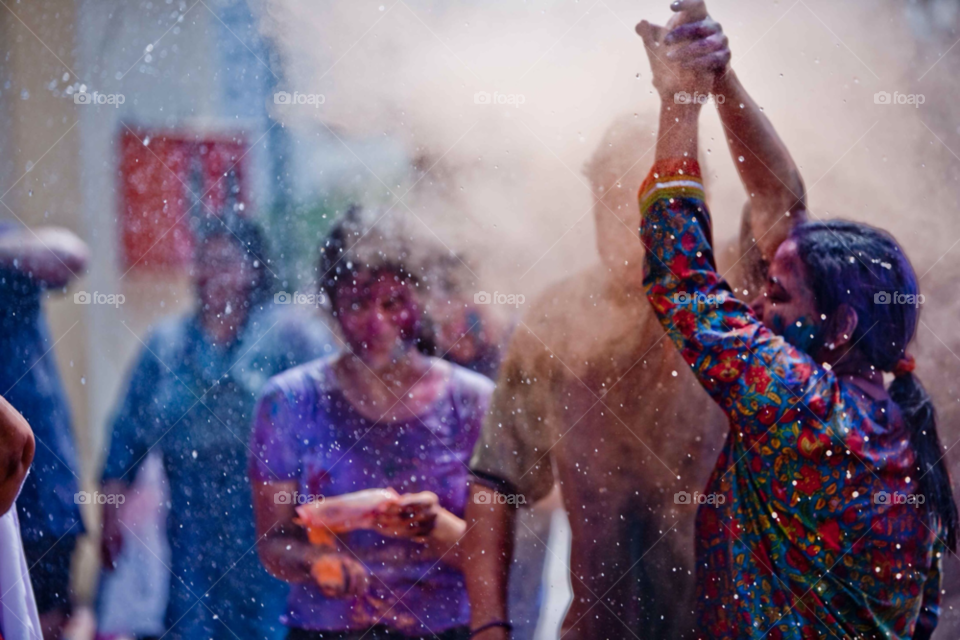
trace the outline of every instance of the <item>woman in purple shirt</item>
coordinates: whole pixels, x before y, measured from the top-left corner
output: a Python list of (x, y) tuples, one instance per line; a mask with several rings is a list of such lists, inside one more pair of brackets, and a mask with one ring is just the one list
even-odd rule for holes
[[(415, 341), (421, 316), (415, 287), (424, 285), (402, 264), (402, 258), (391, 259), (383, 249), (365, 257), (355, 245), (365, 234), (355, 209), (333, 230), (322, 249), (321, 282), (349, 348), (342, 356), (317, 360), (274, 377), (264, 389), (255, 418), (250, 463), (261, 560), (272, 574), (292, 584), (284, 623), (291, 627), (290, 640), (429, 638), (453, 639), (468, 638), (469, 607), (456, 546), (466, 527), (462, 518), (469, 472), (466, 463), (473, 448), (493, 385), (487, 378), (417, 351)], [(339, 535), (334, 546), (310, 545), (303, 528), (294, 522), (296, 505), (306, 496), (335, 496), (373, 488), (391, 488), (401, 495), (404, 509), (393, 509), (378, 517), (377, 530), (361, 530)], [(340, 585), (320, 587), (310, 572), (320, 558), (345, 576)]]

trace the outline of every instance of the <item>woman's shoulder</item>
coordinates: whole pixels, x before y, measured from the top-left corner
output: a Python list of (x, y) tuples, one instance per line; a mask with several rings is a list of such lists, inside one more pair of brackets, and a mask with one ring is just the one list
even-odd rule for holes
[(459, 365), (448, 361), (439, 360), (448, 370), (448, 385), (451, 395), (460, 406), (476, 407), (485, 410), (496, 384), (488, 377)]
[(492, 392), (495, 383), (489, 377), (448, 360), (433, 358), (434, 362), (434, 366), (444, 366), (447, 370), (447, 378), (450, 385), (456, 388), (469, 392), (479, 393)]
[(333, 385), (332, 370), (333, 363), (337, 356), (332, 355), (318, 358), (291, 368), (271, 377), (264, 386), (260, 396), (267, 398), (274, 398), (285, 397), (289, 402), (298, 403), (306, 400), (313, 401), (317, 396), (322, 396), (331, 390)]

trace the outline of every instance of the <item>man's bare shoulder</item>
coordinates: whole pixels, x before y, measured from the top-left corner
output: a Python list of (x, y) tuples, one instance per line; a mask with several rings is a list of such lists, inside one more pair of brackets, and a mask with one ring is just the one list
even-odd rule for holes
[(602, 289), (605, 274), (599, 267), (594, 266), (582, 270), (553, 283), (534, 297), (523, 312), (514, 329), (501, 371), (501, 379), (510, 372), (521, 378), (534, 372), (546, 373), (558, 361), (555, 356), (564, 357), (563, 351), (572, 332), (576, 332), (581, 323), (579, 310), (590, 304), (591, 290), (595, 298)]
[(646, 350), (661, 337), (663, 330), (640, 285), (626, 286), (614, 279), (603, 265), (594, 265), (552, 284), (531, 303), (516, 327), (507, 359), (524, 370), (545, 371), (561, 361), (564, 369), (588, 366), (600, 360), (618, 359), (620, 355)]

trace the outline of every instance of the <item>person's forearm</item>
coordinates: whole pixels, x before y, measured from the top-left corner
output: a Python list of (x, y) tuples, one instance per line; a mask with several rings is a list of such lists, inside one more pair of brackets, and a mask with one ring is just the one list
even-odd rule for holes
[(677, 104), (668, 100), (663, 100), (661, 104), (658, 137), (656, 148), (656, 158), (657, 162), (679, 158), (688, 158), (695, 161), (698, 156), (698, 121), (700, 109), (700, 104)]
[(35, 440), (31, 427), (16, 409), (0, 395), (0, 515), (5, 514), (12, 506), (18, 494), (32, 462), (35, 450)]
[[(760, 235), (767, 234), (788, 211), (795, 219), (806, 210), (805, 187), (799, 170), (770, 121), (745, 90), (732, 69), (717, 78), (714, 88), (718, 109), (732, 157), (749, 197), (753, 228)], [(771, 233), (773, 241), (759, 240), (765, 257), (769, 258), (768, 252), (776, 248), (791, 225), (782, 225), (784, 233), (778, 234)]]
[[(465, 516), (467, 531), (462, 542), (462, 552), (466, 585), (471, 605), (471, 627), (475, 629), (494, 621), (507, 621), (507, 589), (510, 563), (512, 559), (515, 521), (515, 506), (500, 503), (495, 500), (477, 500), (476, 496), (486, 493), (485, 498), (492, 498), (494, 491), (474, 482), (471, 486)], [(496, 638), (503, 630), (490, 630), (489, 638)]]
[(312, 581), (311, 570), (313, 564), (323, 553), (336, 553), (333, 549), (326, 551), (312, 545), (308, 542), (293, 536), (280, 534), (272, 534), (261, 541), (258, 546), (259, 555), (264, 566), (270, 574), (279, 579), (291, 583), (300, 583)]
[(426, 545), (427, 553), (432, 557), (436, 557), (449, 566), (462, 570), (463, 560), (459, 545), (466, 531), (466, 522), (444, 508), (438, 516), (438, 521), (431, 535), (427, 538)]

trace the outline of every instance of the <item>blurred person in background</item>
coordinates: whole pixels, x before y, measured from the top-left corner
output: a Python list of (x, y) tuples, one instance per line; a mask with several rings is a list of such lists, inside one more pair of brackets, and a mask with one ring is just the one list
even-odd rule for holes
[(502, 355), (503, 348), (508, 340), (511, 329), (509, 322), (498, 309), (492, 306), (489, 295), (481, 291), (475, 275), (465, 256), (439, 251), (429, 262), (430, 284), (421, 291), (425, 316), (423, 335), (418, 343), (426, 354), (446, 359), (495, 380)]
[[(645, 45), (662, 107), (655, 163), (640, 191), (641, 239), (647, 251), (643, 269), (645, 291), (665, 330), (698, 380), (729, 419), (729, 433), (704, 494), (724, 498), (700, 506), (696, 526), (697, 638), (759, 637), (796, 640), (824, 636), (928, 640), (937, 626), (941, 607), (941, 566), (946, 552), (957, 553), (958, 511), (938, 432), (936, 409), (914, 371), (915, 363), (907, 350), (921, 321), (918, 277), (902, 247), (887, 232), (859, 222), (832, 220), (794, 224), (772, 258), (764, 287), (750, 304), (738, 299), (716, 267), (710, 230), (712, 223), (697, 162), (700, 103), (674, 101), (678, 92), (703, 93), (733, 88), (728, 42), (701, 0), (679, 0), (671, 5), (676, 14), (665, 28), (643, 22), (636, 28)], [(698, 304), (677, 305), (678, 296), (698, 298)]]
[[(262, 562), (276, 576), (292, 584), (286, 617), (290, 640), (437, 638), (455, 640), (468, 638), (469, 608), (457, 545), (466, 528), (463, 517), (469, 471), (467, 465), (493, 385), (490, 380), (465, 368), (422, 354), (416, 346), (422, 315), (417, 288), (424, 283), (409, 269), (406, 247), (392, 244), (405, 236), (381, 222), (369, 235), (360, 211), (354, 207), (332, 230), (321, 250), (321, 283), (349, 349), (341, 355), (312, 362), (279, 375), (267, 384), (256, 415), (250, 462)], [(303, 528), (294, 523), (296, 501), (280, 499), (285, 495), (332, 497), (375, 488), (396, 490), (402, 509), (379, 512), (374, 530), (354, 530), (339, 535), (331, 545), (311, 545)], [(333, 565), (336, 580), (324, 582), (315, 577), (318, 567)]]
[(0, 226), (0, 391), (5, 399), (21, 413), (33, 430), (37, 445), (33, 465), (24, 482), (17, 501), (23, 543), (45, 640), (58, 639), (72, 611), (72, 595), (70, 585), (71, 559), (79, 537), (85, 530), (77, 500), (79, 470), (68, 403), (56, 365), (51, 336), (42, 309), (42, 300), (48, 291), (64, 288), (84, 270), (88, 260), (88, 248), (69, 230), (54, 227), (24, 228), (17, 223), (2, 222)]
[(0, 638), (7, 640), (37, 640), (43, 636), (22, 544), (19, 521), (14, 503), (27, 474), (35, 453), (35, 441), (31, 428), (20, 414), (0, 395), (0, 551)]
[[(643, 247), (635, 240), (639, 219), (635, 196), (643, 178), (642, 161), (653, 142), (633, 116), (622, 119), (611, 127), (586, 170), (599, 199), (595, 207), (600, 265), (550, 288), (528, 311), (510, 346), (472, 464), (475, 474), (473, 496), (492, 492), (524, 495), (528, 505), (547, 495), (557, 479), (572, 528), (571, 575), (573, 599), (564, 624), (564, 637), (573, 640), (695, 637), (694, 541), (697, 506), (690, 501), (705, 485), (728, 423), (669, 340), (645, 295), (642, 279)], [(744, 295), (753, 298), (779, 245), (805, 216), (804, 188), (799, 169), (762, 112), (732, 74), (722, 85), (726, 100), (716, 100), (735, 166), (750, 197), (742, 214), (739, 247), (721, 253), (731, 280)], [(469, 503), (467, 522), (472, 527), (463, 542), (475, 628), (503, 619), (507, 570), (516, 515), (511, 504), (489, 498)], [(493, 640), (508, 638), (502, 629), (492, 629), (478, 638)], [(705, 45), (727, 45), (722, 31)]]
[[(273, 639), (283, 636), (278, 620), (287, 588), (267, 574), (257, 560), (249, 481), (246, 472), (250, 423), (258, 392), (268, 378), (296, 364), (333, 352), (332, 336), (317, 316), (286, 306), (275, 306), (265, 244), (259, 227), (244, 217), (228, 215), (225, 221), (206, 217), (199, 225), (194, 274), (198, 306), (190, 315), (168, 319), (154, 328), (132, 372), (127, 389), (112, 424), (112, 436), (103, 474), (103, 491), (107, 496), (124, 493), (150, 450), (160, 451), (171, 497), (166, 529), (171, 553), (171, 574), (166, 638), (216, 638)], [(138, 543), (119, 519), (119, 508), (108, 503), (103, 510), (102, 556), (108, 572), (123, 545)]]

